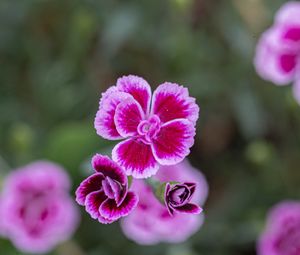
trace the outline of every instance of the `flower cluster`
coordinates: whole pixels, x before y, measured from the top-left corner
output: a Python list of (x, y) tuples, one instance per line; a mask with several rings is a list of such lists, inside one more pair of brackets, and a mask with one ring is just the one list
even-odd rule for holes
[(294, 96), (300, 105), (300, 78), (299, 74), (300, 68), (300, 21), (299, 17), (300, 13), (300, 2), (292, 1), (283, 5), (277, 13), (273, 26), (266, 31), (261, 37), (257, 45), (256, 54), (254, 61), (255, 66), (258, 73), (261, 77), (278, 85), (285, 85), (291, 82), (294, 82), (293, 91)]
[[(130, 238), (139, 243), (155, 243), (159, 241), (179, 241), (185, 239), (199, 228), (203, 220), (203, 216), (196, 216), (203, 210), (197, 205), (206, 195), (206, 182), (185, 163), (181, 163), (189, 153), (194, 141), (196, 123), (199, 113), (199, 109), (194, 98), (190, 97), (187, 89), (174, 83), (167, 82), (159, 85), (152, 95), (150, 85), (141, 77), (131, 75), (118, 78), (116, 85), (111, 87), (102, 94), (94, 123), (97, 134), (106, 139), (113, 140), (125, 140), (118, 143), (112, 150), (112, 158), (98, 154), (93, 157), (92, 162), (93, 174), (85, 179), (79, 186), (76, 192), (76, 201), (85, 208), (92, 218), (97, 219), (100, 223), (108, 224), (126, 216), (122, 224), (125, 234)], [(183, 226), (175, 236), (175, 226), (179, 229), (178, 224)], [(143, 229), (143, 225), (152, 225), (148, 230)], [(155, 182), (141, 180), (151, 177)], [(158, 233), (159, 229), (164, 229), (165, 233)], [(148, 231), (148, 236), (144, 236), (144, 231)], [(204, 193), (199, 198), (202, 189)], [(173, 237), (167, 237), (171, 232)], [(154, 182), (159, 185), (152, 185)], [(163, 178), (165, 173), (167, 178)], [(140, 225), (138, 221), (143, 221)]]
[(70, 187), (69, 178), (61, 167), (52, 163), (44, 161), (38, 161), (12, 172), (5, 180), (2, 195), (1, 193), (0, 216), (0, 229), (1, 235), (10, 239), (18, 249), (25, 252), (36, 253), (44, 253), (50, 251), (59, 243), (70, 238), (77, 226), (78, 222), (78, 212), (72, 199), (68, 193)]
[(287, 202), (282, 202), (274, 207), (269, 214), (267, 224), (265, 229), (259, 240), (258, 245), (258, 255), (296, 255), (300, 253), (300, 202), (286, 201)]

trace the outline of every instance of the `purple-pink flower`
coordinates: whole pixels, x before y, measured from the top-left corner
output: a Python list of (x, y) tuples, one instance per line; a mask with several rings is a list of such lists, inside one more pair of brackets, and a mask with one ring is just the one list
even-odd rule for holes
[(300, 202), (289, 201), (285, 201), (275, 206), (271, 211), (268, 216), (267, 224), (264, 231), (261, 236), (258, 242), (258, 246), (257, 250), (259, 255), (300, 255)]
[(57, 244), (69, 239), (77, 227), (79, 218), (78, 212), (73, 200), (69, 195), (70, 183), (69, 178), (63, 169), (58, 165), (45, 161), (38, 161), (14, 171), (5, 179), (3, 189), (1, 196), (0, 217), (1, 235), (10, 239), (18, 249), (24, 252), (37, 253), (44, 253), (49, 251), (54, 248)]
[(278, 85), (286, 85), (291, 82), (294, 82), (293, 92), (296, 99), (300, 104), (300, 84), (299, 80), (300, 62), (300, 2), (292, 1), (283, 5), (277, 12), (273, 26), (266, 31), (261, 37), (257, 45), (256, 54), (254, 61), (255, 66), (258, 73), (261, 77)]
[(190, 153), (190, 147), (194, 144), (195, 126), (199, 113), (199, 108), (196, 103), (194, 98), (189, 96), (188, 89), (173, 83), (166, 82), (158, 86), (152, 96), (150, 87), (146, 80), (137, 76), (129, 75), (118, 79), (116, 85), (111, 87), (103, 94), (99, 104), (99, 109), (96, 115), (95, 122), (95, 126), (98, 135), (111, 140), (126, 139), (114, 147), (112, 154), (112, 159), (125, 169), (127, 175), (131, 175), (136, 178), (146, 178), (152, 176), (157, 172), (159, 165), (173, 165), (183, 160)]
[(83, 181), (78, 188), (76, 192), (76, 201), (81, 205), (85, 206), (86, 211), (88, 212), (93, 219), (97, 219), (100, 223), (107, 224), (114, 222), (120, 218), (128, 215), (136, 206), (138, 202), (138, 196), (133, 192), (128, 190), (128, 184), (127, 177), (123, 169), (108, 157), (97, 154), (92, 158), (92, 166), (95, 171), (95, 173)]
[[(174, 212), (173, 216), (170, 215), (167, 209), (154, 195), (150, 186), (149, 186), (142, 180), (133, 180), (132, 188), (139, 196), (139, 203), (132, 213), (122, 220), (121, 225), (124, 234), (130, 239), (141, 245), (152, 245), (161, 242), (168, 242), (172, 243), (183, 242), (193, 234), (199, 230), (204, 220), (204, 215), (185, 214)], [(208, 191), (208, 185), (203, 175), (197, 170), (190, 166), (190, 164), (186, 161), (185, 161), (173, 166), (161, 166), (158, 173), (154, 178), (162, 182), (176, 181), (181, 182), (193, 182), (197, 185), (191, 202), (197, 204), (203, 205), (207, 197)]]
[(183, 213), (198, 214), (202, 212), (202, 210), (198, 205), (191, 203), (190, 202), (193, 196), (196, 189), (196, 183), (190, 182), (183, 182), (185, 183), (181, 183), (172, 185), (171, 183), (167, 183), (165, 189), (164, 200), (167, 208), (169, 212), (172, 217), (174, 215), (174, 211), (178, 213)]

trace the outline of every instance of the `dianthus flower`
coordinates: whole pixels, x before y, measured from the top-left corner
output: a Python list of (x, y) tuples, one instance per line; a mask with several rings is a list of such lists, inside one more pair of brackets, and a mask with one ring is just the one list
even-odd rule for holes
[(288, 202), (282, 202), (274, 207), (269, 214), (266, 227), (260, 238), (258, 242), (258, 255), (300, 255), (300, 202), (286, 201)]
[(127, 175), (131, 175), (135, 178), (146, 178), (152, 176), (157, 172), (159, 165), (172, 165), (180, 162), (190, 153), (190, 147), (194, 144), (195, 126), (199, 113), (199, 108), (195, 102), (194, 98), (190, 97), (187, 89), (174, 83), (167, 82), (159, 85), (152, 95), (150, 85), (142, 78), (137, 76), (129, 75), (118, 79), (116, 85), (111, 87), (103, 94), (99, 104), (99, 109), (96, 115), (94, 124), (98, 134), (104, 138), (112, 140), (125, 139), (114, 147), (112, 154), (112, 159), (125, 169)]
[(164, 199), (166, 206), (168, 210), (171, 215), (174, 215), (174, 211), (179, 213), (183, 213), (198, 214), (202, 212), (202, 210), (198, 205), (191, 203), (190, 202), (193, 196), (196, 189), (196, 183), (192, 182), (188, 182), (173, 184), (173, 185), (168, 182), (166, 185), (165, 190)]
[[(121, 224), (122, 229), (125, 235), (130, 239), (141, 245), (153, 245), (162, 242), (176, 243), (185, 241), (186, 239), (199, 230), (204, 220), (204, 215), (184, 214), (174, 211), (172, 216), (169, 212), (166, 206), (155, 197), (151, 187), (142, 180), (134, 179), (131, 188), (138, 193), (139, 198), (139, 202), (136, 208), (126, 218), (122, 219)], [(185, 161), (173, 166), (161, 166), (157, 174), (154, 178), (162, 182), (177, 181), (190, 183), (192, 180), (196, 185), (193, 198), (191, 200), (192, 203), (203, 205), (207, 197), (208, 191), (208, 185), (203, 175), (197, 170), (190, 166), (190, 164), (186, 161)]]
[(300, 18), (299, 20), (300, 12), (300, 2), (292, 1), (283, 5), (276, 14), (275, 21), (272, 27), (267, 30), (261, 37), (257, 45), (256, 54), (254, 61), (255, 66), (258, 73), (261, 77), (278, 85), (286, 85), (291, 82), (294, 82), (293, 90), (294, 96), (300, 104), (300, 78), (299, 74), (300, 68)]
[(83, 205), (92, 218), (97, 219), (100, 223), (107, 224), (111, 223), (122, 217), (126, 216), (134, 209), (138, 202), (138, 198), (134, 192), (128, 190), (128, 186), (127, 177), (124, 171), (121, 167), (106, 156), (96, 154), (92, 160), (92, 166), (95, 171), (95, 173), (83, 181), (78, 188), (76, 192), (76, 201), (81, 205)]
[(0, 218), (1, 234), (11, 240), (18, 249), (24, 252), (37, 253), (45, 253), (51, 250), (58, 244), (70, 238), (78, 224), (78, 212), (73, 200), (68, 193), (70, 186), (69, 178), (63, 169), (59, 165), (44, 161), (38, 161), (14, 171), (5, 179), (4, 184), (3, 191), (1, 195)]

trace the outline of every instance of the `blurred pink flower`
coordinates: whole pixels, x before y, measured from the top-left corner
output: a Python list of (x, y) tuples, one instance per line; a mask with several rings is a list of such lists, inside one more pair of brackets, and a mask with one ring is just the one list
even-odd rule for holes
[(1, 197), (0, 216), (0, 220), (1, 234), (11, 240), (18, 249), (24, 252), (37, 253), (44, 253), (49, 251), (54, 248), (57, 244), (69, 239), (74, 232), (79, 222), (79, 215), (73, 199), (69, 195), (70, 183), (69, 178), (63, 169), (58, 165), (45, 161), (38, 161), (23, 167), (14, 171), (5, 179), (3, 190)]
[(138, 202), (138, 196), (133, 192), (128, 190), (127, 176), (122, 168), (108, 157), (97, 154), (92, 158), (92, 166), (96, 173), (85, 179), (80, 185), (76, 191), (76, 201), (81, 205), (83, 205), (92, 218), (97, 219), (100, 223), (107, 224), (111, 223), (122, 217), (126, 216), (134, 209)]
[(268, 216), (267, 224), (264, 231), (261, 236), (258, 242), (258, 255), (300, 255), (300, 202), (286, 201), (275, 206), (271, 211)]
[[(204, 220), (204, 214), (199, 215), (183, 214), (174, 212), (173, 216), (170, 215), (166, 207), (157, 200), (152, 191), (152, 189), (141, 180), (134, 180), (131, 188), (139, 194), (139, 202), (136, 208), (132, 213), (122, 220), (121, 225), (124, 234), (130, 239), (142, 245), (152, 245), (161, 242), (168, 242), (172, 243), (183, 242), (193, 234), (199, 230)], [(155, 178), (164, 182), (170, 181), (189, 182), (193, 181), (197, 185), (191, 202), (198, 204), (203, 205), (208, 195), (208, 186), (205, 178), (199, 171), (195, 169), (186, 161), (173, 166), (161, 166), (159, 171)]]
[(166, 82), (160, 85), (154, 92), (152, 97), (150, 85), (142, 78), (137, 76), (129, 75), (118, 79), (116, 85), (109, 88), (102, 96), (96, 116), (94, 124), (98, 135), (110, 140), (127, 139), (115, 146), (112, 153), (113, 160), (123, 167), (124, 167), (127, 175), (131, 175), (135, 178), (146, 178), (156, 174), (158, 167), (158, 163), (162, 165), (172, 165), (180, 162), (190, 153), (190, 147), (194, 144), (195, 126), (199, 113), (199, 108), (196, 103), (194, 98), (189, 96), (188, 89), (173, 83)]
[(190, 182), (182, 182), (184, 183), (180, 183), (172, 185), (171, 183), (167, 183), (165, 189), (164, 200), (167, 208), (169, 212), (172, 217), (174, 215), (174, 211), (178, 213), (183, 213), (198, 214), (202, 212), (202, 210), (198, 205), (191, 203), (190, 202), (193, 196), (196, 189), (196, 183)]
[[(299, 20), (300, 12), (300, 2), (292, 1), (283, 5), (277, 12), (273, 26), (266, 31), (261, 37), (257, 45), (254, 62), (257, 72), (263, 79), (271, 81), (278, 85), (286, 85), (291, 82), (294, 82), (300, 79), (299, 73), (300, 69), (300, 18)], [(298, 84), (296, 92), (294, 91), (296, 100), (300, 103), (299, 93), (298, 90), (300, 89)]]

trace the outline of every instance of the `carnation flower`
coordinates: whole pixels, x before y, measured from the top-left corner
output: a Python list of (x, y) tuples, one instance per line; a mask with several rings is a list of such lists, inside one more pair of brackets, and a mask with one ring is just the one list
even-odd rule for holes
[[(126, 218), (122, 219), (121, 224), (122, 229), (125, 235), (130, 239), (141, 245), (151, 245), (163, 242), (176, 243), (185, 241), (186, 239), (199, 230), (204, 220), (204, 215), (185, 214), (174, 212), (173, 216), (171, 216), (166, 206), (161, 203), (155, 196), (151, 187), (142, 180), (134, 179), (131, 188), (139, 194), (139, 202), (136, 208)], [(185, 161), (173, 166), (161, 166), (158, 173), (154, 178), (162, 182), (176, 181), (188, 183), (192, 181), (197, 184), (191, 202), (197, 204), (203, 205), (206, 199), (208, 192), (208, 188), (207, 183), (203, 175), (197, 170), (190, 166), (188, 162)]]
[(299, 80), (300, 62), (300, 2), (292, 1), (283, 5), (277, 13), (275, 19), (273, 26), (266, 31), (261, 37), (257, 45), (256, 54), (254, 62), (257, 72), (261, 77), (278, 85), (286, 85), (291, 82), (294, 82), (293, 92), (296, 99), (300, 104), (300, 84)]
[(93, 219), (97, 219), (101, 223), (106, 224), (111, 223), (129, 214), (134, 209), (138, 202), (138, 198), (134, 192), (128, 191), (128, 186), (127, 177), (123, 169), (109, 158), (96, 153), (92, 160), (92, 166), (96, 173), (95, 173), (83, 181), (78, 188), (76, 192), (76, 201), (81, 205), (85, 206), (86, 211), (88, 212)]
[(131, 175), (136, 178), (146, 178), (152, 176), (157, 172), (159, 165), (173, 165), (183, 160), (190, 153), (190, 147), (194, 144), (195, 126), (199, 113), (199, 108), (195, 102), (194, 98), (190, 97), (187, 89), (174, 83), (167, 82), (159, 85), (151, 97), (151, 89), (147, 81), (140, 77), (129, 75), (118, 79), (116, 86), (113, 86), (103, 93), (99, 105), (94, 124), (98, 135), (111, 140), (126, 139), (114, 147), (112, 154), (112, 159), (125, 169), (127, 175)]
[(78, 224), (78, 212), (72, 199), (68, 193), (70, 186), (69, 178), (63, 169), (58, 165), (45, 161), (38, 161), (12, 172), (4, 181), (3, 191), (1, 195), (0, 218), (1, 234), (5, 237), (9, 238), (20, 251), (34, 253), (45, 253), (51, 250), (58, 244), (70, 238)]
[(182, 183), (181, 183), (173, 185), (169, 183), (166, 184), (164, 198), (166, 206), (168, 210), (171, 215), (174, 215), (174, 211), (178, 212), (179, 213), (186, 213), (197, 214), (201, 213), (202, 209), (197, 205), (189, 202), (193, 196), (196, 189), (196, 183), (186, 182)]
[(300, 254), (300, 202), (286, 201), (275, 206), (271, 211), (268, 216), (267, 224), (264, 231), (261, 236), (258, 242), (258, 255), (296, 255)]

